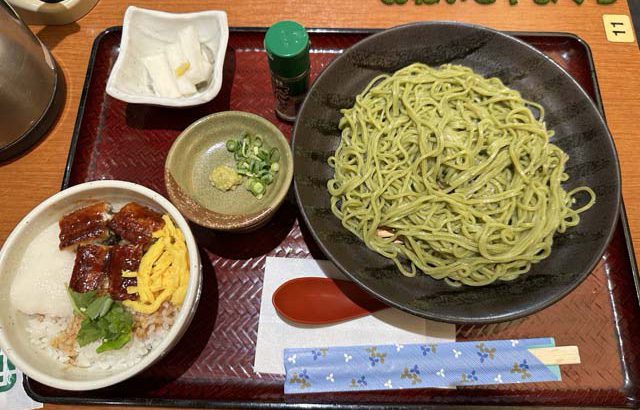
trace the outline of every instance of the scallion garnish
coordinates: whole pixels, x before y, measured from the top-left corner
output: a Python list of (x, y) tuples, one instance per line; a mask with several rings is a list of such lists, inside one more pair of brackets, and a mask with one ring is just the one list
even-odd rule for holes
[(234, 158), (236, 162), (236, 170), (238, 174), (247, 177), (245, 188), (254, 195), (257, 199), (261, 199), (266, 192), (266, 187), (274, 182), (276, 174), (279, 172), (280, 167), (279, 163), (280, 155), (278, 148), (269, 148), (265, 146), (263, 138), (259, 135), (251, 136), (248, 132), (244, 131), (235, 139), (229, 139), (226, 143), (226, 147), (229, 152), (234, 154)]

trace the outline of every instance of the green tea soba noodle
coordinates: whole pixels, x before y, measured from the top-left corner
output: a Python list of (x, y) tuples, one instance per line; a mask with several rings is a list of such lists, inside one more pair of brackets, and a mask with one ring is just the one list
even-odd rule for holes
[[(579, 214), (592, 206), (596, 196), (589, 187), (580, 187), (567, 192), (560, 185), (569, 178), (564, 169), (569, 156), (549, 141), (554, 132), (545, 128), (543, 107), (520, 96), (519, 92), (508, 88), (497, 78), (486, 79), (464, 66), (446, 65), (436, 68), (416, 63), (401, 69), (391, 75), (379, 75), (357, 97), (354, 107), (343, 110), (341, 143), (329, 161), (335, 172), (334, 177), (328, 182), (332, 211), (342, 222), (343, 226), (363, 240), (367, 247), (392, 260), (405, 276), (414, 276), (420, 271), (454, 285), (483, 286), (498, 280), (513, 280), (550, 254), (554, 235), (580, 223)], [(575, 195), (582, 191), (589, 195), (588, 203), (574, 210)]]

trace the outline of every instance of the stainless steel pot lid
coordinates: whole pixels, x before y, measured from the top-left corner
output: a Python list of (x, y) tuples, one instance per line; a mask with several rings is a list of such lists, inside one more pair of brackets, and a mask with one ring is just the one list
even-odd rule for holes
[(0, 0), (0, 161), (4, 161), (26, 150), (42, 137), (57, 117), (63, 98), (62, 76), (51, 54), (22, 21), (5, 0)]

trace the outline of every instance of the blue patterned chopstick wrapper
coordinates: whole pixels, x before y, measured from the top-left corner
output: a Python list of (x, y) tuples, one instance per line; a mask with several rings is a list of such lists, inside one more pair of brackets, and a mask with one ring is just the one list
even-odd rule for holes
[(456, 342), (437, 344), (378, 345), (319, 348), (290, 348), (284, 350), (284, 361), (286, 373), (285, 394), (346, 391), (466, 386), (511, 383), (523, 383), (561, 380), (559, 367), (545, 365), (527, 350), (531, 348), (556, 346), (553, 338), (538, 338), (534, 339), (505, 340), (474, 342)]

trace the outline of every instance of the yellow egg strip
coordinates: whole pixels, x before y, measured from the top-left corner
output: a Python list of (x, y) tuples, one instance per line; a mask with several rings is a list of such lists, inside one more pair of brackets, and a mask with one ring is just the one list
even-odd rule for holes
[(155, 299), (153, 303), (149, 304), (142, 303), (139, 301), (135, 301), (127, 300), (123, 301), (124, 305), (133, 309), (141, 313), (150, 314), (156, 312), (165, 301), (170, 298), (171, 294), (171, 289), (164, 289)]
[(156, 312), (162, 304), (168, 300), (175, 306), (181, 305), (185, 299), (189, 280), (189, 274), (188, 253), (182, 232), (177, 229), (168, 215), (162, 215), (165, 223), (163, 228), (153, 233), (152, 237), (158, 239), (144, 254), (137, 272), (123, 272), (123, 277), (137, 277), (137, 286), (129, 286), (126, 291), (131, 294), (136, 293), (140, 296), (138, 301), (124, 301), (125, 305), (139, 312), (148, 314)]
[[(171, 265), (173, 258), (172, 252), (164, 252), (161, 257), (157, 260), (154, 266), (154, 270), (159, 271), (157, 272), (162, 272), (168, 268)], [(169, 247), (166, 248), (170, 249)]]
[(165, 250), (165, 242), (161, 239), (156, 241), (143, 256), (137, 273), (137, 282), (139, 297), (141, 302), (153, 303), (155, 297), (153, 293), (150, 289), (151, 280), (150, 276), (152, 267)]
[[(184, 273), (179, 276), (179, 282), (177, 290), (174, 293), (171, 299), (171, 303), (177, 306), (182, 304), (186, 296), (188, 285), (189, 278), (188, 274), (189, 270), (188, 265), (188, 260), (186, 250), (186, 246), (182, 257), (178, 258), (179, 272)], [(184, 241), (179, 243), (184, 244)]]

